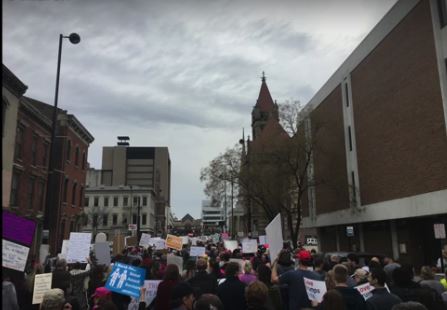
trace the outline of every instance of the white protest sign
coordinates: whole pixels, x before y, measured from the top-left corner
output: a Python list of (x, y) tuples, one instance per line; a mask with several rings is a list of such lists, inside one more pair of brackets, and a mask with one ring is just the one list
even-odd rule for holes
[(158, 237), (154, 238), (151, 238), (149, 242), (149, 244), (153, 246), (157, 250), (161, 250), (166, 249), (166, 247), (165, 240)]
[(193, 257), (200, 257), (205, 255), (205, 247), (203, 247), (191, 246), (190, 251), (190, 256)]
[(224, 245), (226, 249), (233, 251), (238, 248), (238, 242), (235, 240), (224, 240)]
[(42, 303), (44, 294), (51, 289), (52, 281), (52, 273), (46, 273), (44, 274), (37, 274), (35, 275), (34, 284), (34, 289), (33, 293), (32, 304), (38, 304)]
[(327, 290), (325, 281), (319, 281), (311, 279), (304, 277), (304, 282), (308, 298), (312, 301), (317, 301), (315, 302), (321, 303), (323, 299), (323, 297)]
[(260, 236), (259, 237), (259, 244), (262, 245), (269, 243), (267, 241), (267, 237), (266, 235), (262, 235)]
[(167, 257), (167, 264), (173, 264), (178, 266), (180, 274), (183, 272), (183, 259), (182, 257), (171, 254), (170, 253)]
[(91, 238), (91, 233), (77, 233), (71, 232), (70, 234), (68, 250), (67, 255), (67, 263), (72, 263), (76, 262), (87, 263), (86, 258), (89, 257), (90, 252)]
[(354, 287), (362, 296), (365, 300), (369, 299), (372, 295), (372, 290), (373, 292), (374, 288), (370, 283), (367, 283)]
[(192, 246), (196, 246), (197, 244), (198, 239), (195, 237), (191, 239), (191, 244)]
[(68, 252), (69, 240), (63, 240), (62, 247), (60, 255), (60, 258), (66, 259), (67, 254)]
[(142, 233), (140, 240), (140, 241), (139, 245), (145, 248), (149, 248), (148, 247), (150, 244), (151, 235), (150, 234)]
[(144, 286), (146, 289), (145, 295), (145, 299), (146, 305), (150, 305), (155, 298), (157, 293), (159, 282), (160, 284), (161, 280), (145, 280), (144, 282)]
[(25, 268), (29, 251), (29, 248), (3, 239), (2, 242), (2, 266), (8, 268), (23, 272)]
[(245, 253), (257, 253), (258, 247), (257, 240), (255, 239), (247, 239), (249, 240), (244, 240), (242, 243), (242, 252)]
[(94, 246), (94, 252), (99, 264), (103, 264), (107, 266), (111, 263), (110, 247), (108, 242), (96, 242)]
[(434, 225), (434, 229), (435, 239), (445, 239), (446, 237), (445, 225), (442, 223), (438, 223), (436, 224), (432, 224)]
[(269, 250), (270, 258), (272, 262), (276, 259), (280, 251), (282, 250), (283, 246), (282, 228), (281, 221), (281, 217), (279, 213), (278, 214), (269, 224), (266, 228), (265, 230), (266, 230), (267, 239), (269, 243)]
[(189, 237), (187, 236), (181, 236), (182, 240), (182, 244), (185, 245), (189, 243)]

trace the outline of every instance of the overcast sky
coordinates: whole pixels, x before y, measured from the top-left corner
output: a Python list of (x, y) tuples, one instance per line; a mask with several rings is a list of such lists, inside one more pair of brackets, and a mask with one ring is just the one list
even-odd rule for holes
[(172, 163), (172, 210), (179, 218), (189, 213), (195, 218), (200, 217), (201, 202), (205, 197), (199, 177), (201, 168), (206, 166), (212, 159), (239, 140), (243, 128), (250, 132), (251, 111), (259, 93), (262, 70), (266, 73), (268, 85), (273, 98), (280, 103), (290, 99), (307, 102), (394, 4), (397, 0), (297, 0), (291, 1), (231, 0), (3, 0), (3, 63), (17, 75), (28, 87), (27, 96), (52, 104), (54, 100), (54, 90), (57, 60), (58, 35), (76, 32), (82, 37), (79, 45), (71, 45), (67, 39), (63, 44), (59, 105), (77, 117), (96, 139), (89, 149), (89, 163), (96, 168), (101, 169), (102, 146), (116, 146), (116, 136), (129, 135), (131, 146), (168, 146)]

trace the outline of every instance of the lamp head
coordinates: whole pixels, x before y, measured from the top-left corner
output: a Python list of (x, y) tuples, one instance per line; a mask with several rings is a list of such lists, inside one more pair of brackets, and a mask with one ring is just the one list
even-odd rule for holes
[(80, 41), (81, 40), (79, 35), (76, 33), (72, 33), (69, 35), (69, 39), (72, 44), (78, 44)]

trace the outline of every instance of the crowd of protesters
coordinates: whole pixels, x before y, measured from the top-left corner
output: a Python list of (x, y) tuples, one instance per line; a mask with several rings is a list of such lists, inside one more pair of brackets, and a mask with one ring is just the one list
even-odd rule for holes
[[(67, 265), (65, 259), (51, 258), (42, 263), (30, 262), (25, 273), (3, 268), (2, 299), (2, 309), (83, 310), (87, 309), (102, 310), (142, 310), (146, 309), (163, 310), (173, 309), (178, 310), (274, 310), (278, 309), (361, 310), (447, 309), (447, 273), (439, 280), (435, 279), (436, 266), (423, 266), (416, 270), (411, 266), (401, 264), (388, 257), (381, 259), (374, 257), (363, 266), (359, 264), (358, 257), (353, 253), (344, 258), (334, 255), (328, 257), (300, 248), (293, 250), (287, 243), (274, 261), (270, 261), (267, 248), (261, 246), (256, 254), (243, 254), (240, 248), (231, 251), (225, 248), (222, 242), (214, 243), (208, 241), (196, 246), (206, 246), (206, 255), (202, 257), (190, 257), (188, 245), (181, 251), (135, 247), (127, 248), (119, 254), (112, 257), (112, 263), (108, 266), (99, 264), (92, 252), (87, 264), (76, 263)], [(146, 269), (145, 280), (161, 280), (155, 297), (150, 304), (146, 304), (145, 287), (141, 287), (139, 300), (108, 290), (105, 286), (113, 265), (118, 262)], [(35, 275), (46, 272), (52, 272), (52, 289), (45, 293), (41, 304), (32, 305), (32, 298)], [(325, 281), (327, 290), (320, 303), (309, 300), (303, 278)], [(183, 257), (183, 273), (175, 264), (167, 264), (168, 252)], [(371, 296), (365, 300), (355, 287), (369, 282), (373, 288)]]

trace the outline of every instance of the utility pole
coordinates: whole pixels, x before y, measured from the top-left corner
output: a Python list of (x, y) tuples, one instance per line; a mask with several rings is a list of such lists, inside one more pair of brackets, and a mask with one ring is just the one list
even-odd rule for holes
[(228, 232), (227, 221), (227, 193), (226, 180), (224, 180), (224, 220), (225, 220), (224, 224), (224, 228), (225, 232)]
[(140, 236), (140, 207), (141, 209), (140, 200), (140, 196), (138, 196), (137, 203), (137, 237), (139, 240)]
[(231, 212), (232, 220), (231, 224), (232, 238), (234, 239), (235, 234), (234, 233), (234, 214), (233, 197), (233, 176), (231, 176)]

